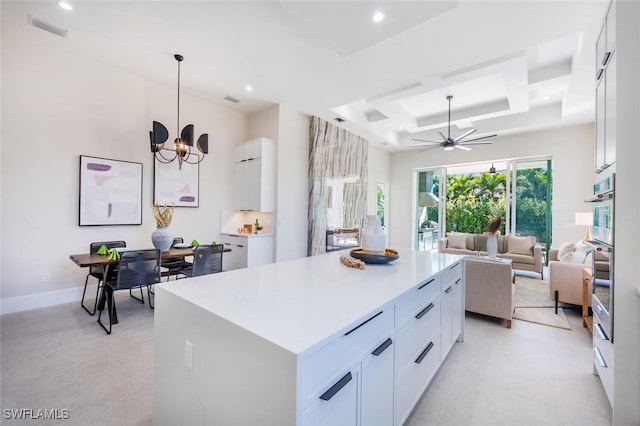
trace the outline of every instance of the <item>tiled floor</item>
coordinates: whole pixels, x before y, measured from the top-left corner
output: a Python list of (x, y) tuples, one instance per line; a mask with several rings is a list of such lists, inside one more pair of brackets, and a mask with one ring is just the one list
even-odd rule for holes
[[(514, 320), (511, 330), (504, 328), (505, 322), (467, 313), (464, 342), (455, 345), (437, 376), (406, 424), (413, 425), (611, 425), (611, 410), (599, 380), (592, 373), (590, 335), (582, 326), (578, 310), (567, 310), (572, 330), (565, 330)], [(2, 418), (1, 424), (128, 425), (148, 425), (152, 424), (153, 362), (153, 310), (140, 305), (125, 293), (118, 296), (120, 322), (109, 337), (77, 303), (0, 316), (1, 338), (1, 409), (19, 408), (68, 410), (69, 420), (55, 422), (45, 420), (15, 421)]]

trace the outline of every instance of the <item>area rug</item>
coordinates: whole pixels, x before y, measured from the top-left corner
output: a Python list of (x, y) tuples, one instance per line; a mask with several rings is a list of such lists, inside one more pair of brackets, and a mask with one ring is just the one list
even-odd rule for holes
[(562, 307), (566, 307), (566, 304), (560, 303), (557, 315), (555, 312), (555, 303), (550, 296), (549, 283), (545, 281), (538, 279), (526, 277), (516, 276), (516, 308), (512, 318), (565, 329), (571, 329), (565, 313)]

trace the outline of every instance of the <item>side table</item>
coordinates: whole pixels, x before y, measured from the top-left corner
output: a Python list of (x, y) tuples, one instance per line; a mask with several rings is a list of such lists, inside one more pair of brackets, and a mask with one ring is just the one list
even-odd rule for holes
[(582, 309), (583, 327), (587, 327), (593, 334), (593, 316), (589, 314), (590, 303), (589, 302), (590, 298), (589, 297), (592, 287), (592, 273), (590, 268), (583, 268), (583, 288)]

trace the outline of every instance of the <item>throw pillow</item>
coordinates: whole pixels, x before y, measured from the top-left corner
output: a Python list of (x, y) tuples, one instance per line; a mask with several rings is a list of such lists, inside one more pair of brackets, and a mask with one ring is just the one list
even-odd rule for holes
[(449, 248), (466, 249), (466, 245), (467, 233), (460, 233), (452, 232), (447, 235), (447, 247)]
[(476, 244), (477, 250), (481, 251), (482, 252), (487, 252), (487, 241), (488, 235), (478, 235), (477, 238)]
[(569, 253), (574, 252), (576, 247), (574, 243), (563, 243), (560, 247), (558, 251), (557, 257), (558, 259), (562, 259), (565, 254)]
[(586, 252), (582, 251), (575, 251), (566, 254), (561, 258), (560, 259), (561, 262), (574, 263), (584, 263), (586, 256)]
[(535, 239), (530, 236), (519, 236), (507, 235), (507, 253), (516, 254), (529, 255), (533, 255), (533, 247), (535, 243)]

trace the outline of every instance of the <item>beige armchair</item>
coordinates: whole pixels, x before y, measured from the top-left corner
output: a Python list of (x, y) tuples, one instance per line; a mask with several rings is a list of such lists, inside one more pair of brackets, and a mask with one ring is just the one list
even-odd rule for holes
[(506, 319), (506, 326), (510, 329), (515, 306), (515, 290), (513, 270), (510, 264), (495, 260), (476, 258), (465, 258), (465, 311)]
[[(590, 269), (590, 265), (580, 263), (562, 262), (558, 260), (558, 249), (551, 249), (549, 253), (549, 271), (550, 293), (551, 299), (555, 301), (555, 308), (557, 314), (558, 303), (561, 302), (582, 306), (583, 302), (583, 287), (582, 282), (584, 269)], [(591, 295), (589, 291), (588, 300), (589, 306), (591, 303)]]

